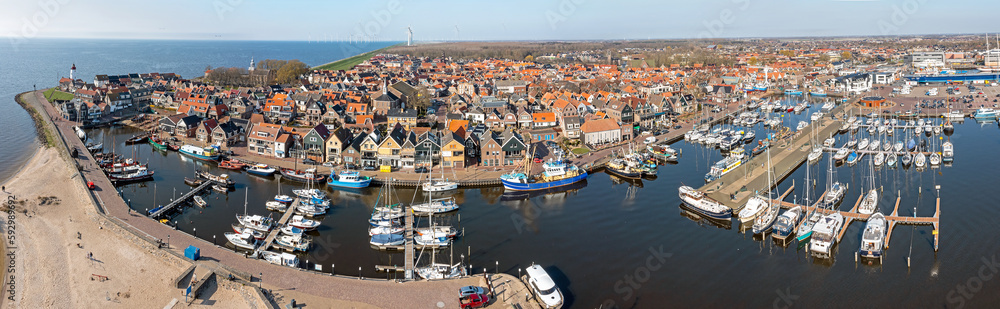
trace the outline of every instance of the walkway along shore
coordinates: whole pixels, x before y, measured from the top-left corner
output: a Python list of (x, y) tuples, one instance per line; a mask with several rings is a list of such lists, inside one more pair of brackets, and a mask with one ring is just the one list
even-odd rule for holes
[[(456, 294), (460, 286), (480, 284), (482, 276), (478, 275), (460, 279), (436, 281), (419, 281), (401, 284), (385, 279), (372, 279), (341, 276), (274, 265), (261, 260), (247, 258), (243, 255), (188, 234), (131, 211), (124, 200), (116, 193), (115, 187), (96, 164), (93, 158), (85, 149), (84, 142), (77, 138), (72, 127), (76, 124), (61, 119), (53, 106), (46, 101), (41, 91), (35, 91), (33, 97), (28, 94), (27, 98), (43, 105), (57, 131), (61, 156), (68, 159), (71, 149), (76, 148), (81, 150), (75, 162), (79, 167), (78, 181), (68, 184), (85, 189), (87, 181), (93, 181), (99, 190), (88, 191), (97, 212), (116, 228), (120, 228), (156, 247), (161, 243), (169, 243), (169, 247), (158, 249), (184, 260), (182, 250), (189, 246), (200, 247), (202, 259), (218, 261), (219, 266), (243, 281), (258, 283), (263, 277), (265, 290), (293, 291), (331, 300), (340, 300), (367, 304), (384, 308), (438, 307), (442, 304), (450, 309), (459, 306)], [(513, 283), (517, 290), (524, 289), (522, 283), (516, 279)], [(538, 306), (531, 303), (524, 303), (531, 307)]]

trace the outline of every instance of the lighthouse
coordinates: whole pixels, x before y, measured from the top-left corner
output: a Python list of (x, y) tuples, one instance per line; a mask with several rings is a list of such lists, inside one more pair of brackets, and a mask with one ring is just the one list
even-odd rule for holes
[(76, 70), (75, 63), (74, 63), (71, 68), (70, 72), (69, 77), (70, 80), (75, 81), (75, 72)]

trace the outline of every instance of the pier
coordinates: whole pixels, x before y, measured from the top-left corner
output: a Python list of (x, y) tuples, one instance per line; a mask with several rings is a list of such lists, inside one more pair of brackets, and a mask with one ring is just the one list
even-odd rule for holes
[(280, 233), (280, 228), (289, 222), (295, 211), (295, 206), (300, 202), (300, 198), (296, 197), (293, 201), (291, 205), (288, 206), (285, 212), (274, 227), (269, 232), (262, 245), (258, 247), (257, 251), (266, 250), (273, 245), (276, 238)]
[(179, 198), (170, 202), (168, 205), (161, 207), (152, 213), (151, 212), (150, 217), (154, 218), (158, 217), (189, 199), (199, 192), (203, 190), (214, 183), (210, 181), (204, 181), (199, 185), (187, 193), (186, 193)]
[[(768, 183), (767, 170), (759, 167), (766, 164), (768, 160), (767, 155), (763, 153), (754, 157), (736, 169), (705, 185), (698, 190), (734, 209), (741, 208), (755, 192), (765, 192), (772, 189), (806, 161), (812, 146), (812, 137), (823, 138), (836, 135), (841, 125), (839, 120), (824, 116), (822, 119), (815, 121), (806, 128), (787, 138), (774, 140), (770, 146), (771, 168), (774, 172), (772, 182)], [(849, 105), (843, 104), (831, 111), (831, 115), (842, 114)]]
[[(898, 194), (892, 212), (884, 217), (888, 224), (884, 244), (884, 249), (888, 249), (892, 233), (895, 226), (900, 225), (931, 225), (934, 230), (934, 251), (937, 252), (939, 248), (939, 235), (938, 231), (940, 220), (940, 197), (936, 198), (936, 207), (934, 215), (931, 217), (903, 216), (899, 216), (898, 212), (901, 199)], [(867, 221), (871, 215), (858, 214), (857, 209), (864, 197), (862, 194), (858, 199), (850, 211), (843, 211), (818, 208), (819, 200), (811, 206), (801, 205), (783, 201), (779, 199), (772, 200), (773, 203), (779, 203), (779, 207), (786, 208), (802, 207), (804, 211), (804, 217), (795, 228), (795, 232), (808, 219), (808, 215), (814, 211), (826, 215), (836, 212), (843, 216), (845, 220), (836, 239), (839, 244), (846, 232), (848, 226), (854, 221)], [(820, 200), (826, 195), (826, 191), (820, 196)], [(787, 192), (782, 196), (787, 196)]]

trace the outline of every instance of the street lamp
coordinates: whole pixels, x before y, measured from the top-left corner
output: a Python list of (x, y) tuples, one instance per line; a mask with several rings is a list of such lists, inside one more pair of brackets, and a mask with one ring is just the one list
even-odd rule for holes
[(213, 235), (213, 245), (217, 245), (216, 240), (216, 235)]
[(167, 241), (167, 248), (170, 249), (170, 235), (167, 235), (168, 240)]
[(259, 274), (259, 286), (262, 290), (262, 274), (263, 276), (262, 272), (260, 273)]
[(496, 262), (496, 269), (495, 273), (499, 274), (497, 273), (499, 273), (498, 269), (499, 267), (499, 263), (497, 260)]

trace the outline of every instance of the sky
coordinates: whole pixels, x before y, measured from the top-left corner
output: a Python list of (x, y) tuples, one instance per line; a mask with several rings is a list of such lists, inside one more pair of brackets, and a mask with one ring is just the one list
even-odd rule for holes
[(391, 41), (406, 41), (406, 27), (412, 28), (414, 41), (489, 40), (584, 40), (836, 36), (977, 33), (999, 32), (1000, 28), (993, 20), (1000, 9), (1000, 1), (934, 0), (687, 0), (634, 1), (580, 0), (429, 1), (377, 0), (328, 1), (182, 0), (113, 1), (109, 0), (5, 0), (0, 15), (0, 36), (14, 38), (54, 37), (69, 38), (334, 41), (360, 38)]

